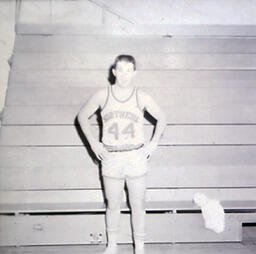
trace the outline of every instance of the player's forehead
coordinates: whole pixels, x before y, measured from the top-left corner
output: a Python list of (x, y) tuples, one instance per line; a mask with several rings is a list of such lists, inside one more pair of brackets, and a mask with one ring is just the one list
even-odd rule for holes
[(123, 60), (119, 61), (118, 61), (116, 65), (116, 69), (134, 69), (134, 64), (131, 62)]

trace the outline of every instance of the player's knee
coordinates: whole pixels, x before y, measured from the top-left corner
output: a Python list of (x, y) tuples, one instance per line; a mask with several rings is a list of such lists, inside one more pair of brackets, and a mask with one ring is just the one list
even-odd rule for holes
[(112, 200), (114, 201), (108, 201), (107, 204), (107, 208), (111, 210), (119, 210), (121, 205), (121, 201), (117, 200)]
[(144, 210), (145, 208), (145, 203), (144, 199), (134, 199), (130, 200), (131, 209), (134, 210)]

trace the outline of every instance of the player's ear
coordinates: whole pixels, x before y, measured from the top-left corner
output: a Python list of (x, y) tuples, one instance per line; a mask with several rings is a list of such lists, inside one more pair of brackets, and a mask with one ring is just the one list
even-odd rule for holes
[(112, 68), (112, 72), (115, 77), (116, 77), (116, 72), (115, 68)]

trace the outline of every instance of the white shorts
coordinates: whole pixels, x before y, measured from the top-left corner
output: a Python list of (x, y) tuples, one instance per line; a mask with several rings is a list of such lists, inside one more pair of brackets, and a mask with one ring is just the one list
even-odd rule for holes
[(144, 154), (144, 149), (139, 149), (130, 151), (114, 152), (108, 152), (105, 157), (102, 161), (102, 175), (117, 178), (125, 178), (126, 176), (131, 177), (141, 176), (145, 174), (148, 170), (147, 165), (147, 160), (145, 152)]

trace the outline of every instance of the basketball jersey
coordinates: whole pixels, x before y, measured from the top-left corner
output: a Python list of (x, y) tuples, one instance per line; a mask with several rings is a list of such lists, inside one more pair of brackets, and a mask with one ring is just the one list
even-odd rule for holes
[(143, 123), (144, 116), (143, 111), (139, 108), (138, 101), (137, 89), (135, 87), (129, 97), (124, 101), (119, 100), (115, 95), (112, 86), (108, 88), (108, 94), (106, 102), (101, 112), (102, 119), (103, 125), (103, 130), (102, 141), (108, 151), (126, 151), (136, 149), (142, 146), (144, 142)]

